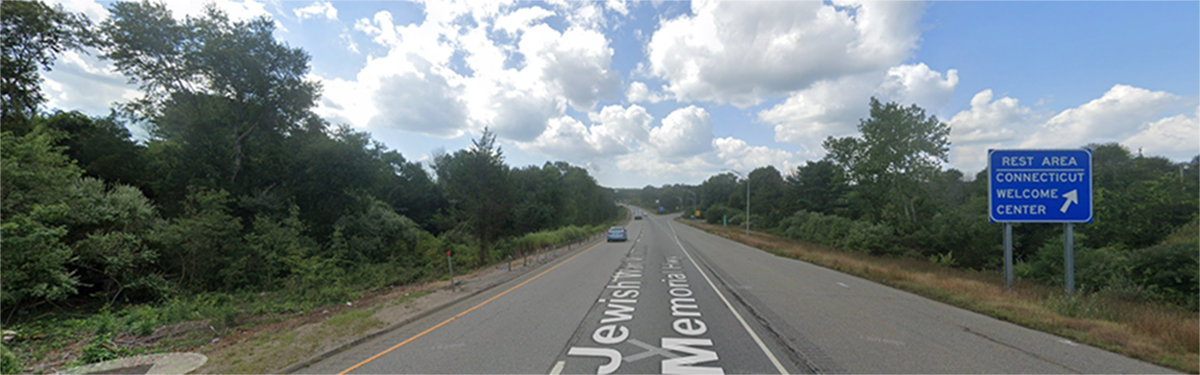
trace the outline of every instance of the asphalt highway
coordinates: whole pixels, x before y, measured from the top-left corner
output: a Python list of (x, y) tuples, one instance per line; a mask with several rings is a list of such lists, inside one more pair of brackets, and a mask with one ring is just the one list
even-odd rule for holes
[(794, 260), (779, 257), (673, 222), (673, 217), (651, 215), (627, 225), (629, 240), (580, 248), (522, 276), (300, 370), (299, 373), (513, 373), (584, 374), (625, 373), (653, 374), (790, 373), (1172, 373), (1166, 369), (1040, 332), (1034, 331), (854, 277)]

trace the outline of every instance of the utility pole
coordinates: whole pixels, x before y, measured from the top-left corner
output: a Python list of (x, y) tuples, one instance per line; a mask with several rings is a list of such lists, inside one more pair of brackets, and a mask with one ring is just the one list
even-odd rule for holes
[(746, 178), (747, 185), (746, 196), (746, 215), (745, 219), (746, 227), (746, 237), (749, 237), (750, 215), (750, 179), (748, 175), (744, 175), (736, 170), (728, 169), (724, 170), (730, 171), (738, 175)]

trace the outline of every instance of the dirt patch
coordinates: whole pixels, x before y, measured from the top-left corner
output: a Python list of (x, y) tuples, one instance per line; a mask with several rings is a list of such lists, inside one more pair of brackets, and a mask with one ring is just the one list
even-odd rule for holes
[(439, 305), (453, 298), (454, 293), (449, 291), (435, 292), (439, 287), (444, 287), (446, 282), (397, 287), (387, 292), (373, 295), (358, 301), (316, 309), (308, 313), (278, 322), (241, 331), (197, 350), (209, 357), (209, 361), (193, 373), (272, 373), (293, 363), (299, 362), (352, 341), (362, 336), (398, 323), (429, 308)]

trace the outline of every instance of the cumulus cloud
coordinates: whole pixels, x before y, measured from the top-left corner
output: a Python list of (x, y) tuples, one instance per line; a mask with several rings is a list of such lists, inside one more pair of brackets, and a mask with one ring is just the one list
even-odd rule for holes
[(495, 23), (495, 29), (504, 31), (514, 36), (520, 32), (529, 28), (538, 22), (545, 18), (553, 16), (554, 12), (545, 9), (541, 7), (534, 6), (519, 9), (511, 13), (499, 17)]
[[(380, 90), (377, 82), (387, 77), (414, 73), (417, 92), (434, 93), (435, 102), (413, 101), (425, 105), (436, 105), (427, 112), (450, 114), (442, 117), (420, 116), (461, 122), (457, 124), (423, 125), (421, 129), (398, 128), (404, 130), (451, 137), (489, 127), (502, 139), (533, 144), (551, 125), (560, 130), (575, 126), (561, 120), (569, 107), (581, 112), (590, 112), (600, 101), (617, 97), (621, 88), (621, 76), (610, 67), (613, 53), (604, 34), (597, 30), (573, 23), (560, 32), (546, 24), (546, 18), (562, 14), (555, 11), (580, 8), (577, 4), (555, 4), (551, 9), (487, 3), (452, 3), (435, 2), (426, 4), (424, 21), (407, 25), (396, 25), (391, 13), (384, 11), (355, 21), (354, 29), (371, 37), (373, 42), (388, 49), (386, 57), (370, 59), (353, 84), (359, 90), (326, 90), (334, 102), (347, 103)], [(386, 116), (381, 108), (342, 115), (353, 120), (355, 126), (398, 126), (396, 121), (373, 120), (371, 116)], [(457, 100), (444, 100), (435, 93), (457, 94)], [(388, 108), (392, 112), (415, 113), (418, 109)], [(337, 112), (331, 105), (323, 111)], [(498, 33), (507, 37), (495, 38)]]
[(953, 144), (960, 145), (1003, 142), (1015, 139), (1018, 131), (1023, 131), (1032, 127), (1031, 118), (1033, 111), (1029, 108), (1021, 106), (1017, 99), (1006, 97), (994, 100), (992, 90), (988, 89), (975, 94), (970, 103), (971, 108), (954, 115), (947, 123), (951, 128), (950, 140)]
[(613, 52), (603, 34), (597, 31), (577, 28), (571, 28), (563, 33), (559, 33), (545, 24), (540, 24), (526, 32), (519, 44), (519, 50), (525, 56), (526, 68), (539, 73), (541, 82), (549, 87), (551, 94), (564, 96), (573, 108), (580, 111), (588, 111), (602, 98), (611, 98), (618, 92), (620, 85), (620, 75), (610, 68)]
[(1195, 114), (1190, 117), (1182, 114), (1161, 119), (1144, 125), (1140, 132), (1120, 142), (1133, 150), (1141, 150), (1147, 155), (1164, 156), (1176, 160), (1188, 160), (1200, 153), (1200, 122)]
[(1101, 97), (1075, 108), (1067, 109), (1050, 119), (1034, 134), (1021, 145), (1025, 147), (1078, 147), (1097, 140), (1110, 141), (1123, 139), (1134, 134), (1147, 123), (1159, 118), (1169, 111), (1183, 104), (1178, 96), (1162, 91), (1156, 92), (1131, 86), (1117, 84)]
[(1150, 90), (1126, 85), (1115, 85), (1100, 97), (1076, 107), (1066, 109), (1057, 113), (1040, 113), (1020, 104), (1017, 99), (1007, 97), (994, 99), (991, 89), (976, 93), (971, 102), (971, 108), (954, 115), (948, 123), (951, 127), (951, 165), (969, 174), (986, 168), (986, 149), (1015, 148), (1078, 148), (1088, 144), (1116, 142), (1135, 150), (1141, 148), (1149, 155), (1161, 155), (1176, 160), (1186, 160), (1200, 152), (1200, 125), (1197, 121), (1196, 102), (1167, 92)]
[(601, 112), (589, 114), (589, 120), (594, 123), (589, 127), (569, 116), (564, 116), (550, 120), (547, 129), (533, 141), (516, 143), (522, 149), (557, 158), (580, 162), (590, 162), (594, 159), (611, 157), (628, 154), (646, 142), (649, 136), (649, 126), (653, 118), (642, 107), (634, 105), (627, 108), (612, 106), (605, 107)]
[(323, 17), (330, 20), (336, 20), (338, 12), (336, 8), (331, 3), (323, 1), (317, 1), (310, 5), (302, 8), (297, 8), (293, 10), (294, 14), (301, 20), (320, 17)]
[(607, 0), (605, 3), (605, 7), (622, 15), (627, 16), (629, 12), (627, 5), (624, 0)]
[(794, 154), (764, 146), (750, 146), (745, 141), (731, 137), (713, 139), (711, 118), (705, 109), (693, 106), (678, 109), (670, 114), (656, 127), (651, 128), (654, 118), (642, 107), (633, 104), (626, 107), (613, 105), (588, 115), (591, 126), (567, 116), (550, 119), (545, 131), (532, 141), (515, 143), (523, 150), (591, 166), (598, 166), (599, 162), (615, 160), (617, 168), (625, 173), (643, 178), (684, 180), (703, 178), (725, 168), (750, 170), (767, 165), (774, 165), (782, 170), (790, 170), (794, 165)]
[(712, 143), (716, 151), (717, 157), (721, 159), (726, 167), (737, 170), (743, 170), (747, 171), (768, 165), (775, 165), (781, 167), (780, 170), (786, 172), (792, 170), (794, 166), (792, 162), (794, 155), (786, 151), (774, 149), (764, 146), (749, 146), (745, 141), (731, 137), (713, 139)]
[(675, 110), (662, 120), (662, 126), (650, 130), (649, 141), (657, 150), (660, 156), (670, 159), (680, 159), (700, 154), (712, 149), (711, 141), (713, 137), (711, 117), (705, 109), (694, 106), (691, 106)]
[(855, 133), (860, 119), (869, 117), (869, 98), (873, 96), (883, 102), (897, 102), (905, 105), (916, 104), (930, 112), (935, 112), (946, 105), (958, 83), (957, 71), (952, 69), (943, 74), (933, 70), (923, 63), (912, 65), (900, 65), (882, 71), (843, 76), (836, 79), (818, 81), (808, 88), (794, 92), (782, 103), (758, 113), (759, 121), (775, 125), (775, 141), (799, 144), (804, 148), (801, 156), (812, 159), (825, 155), (820, 145), (827, 136), (841, 137)]
[(657, 92), (651, 92), (645, 83), (635, 81), (631, 83), (626, 91), (625, 95), (628, 101), (632, 103), (643, 103), (641, 102), (658, 103), (664, 99), (662, 94)]
[(45, 107), (67, 110), (77, 110), (90, 115), (99, 116), (108, 114), (113, 105), (119, 102), (132, 100), (140, 96), (137, 86), (129, 83), (127, 78), (115, 70), (110, 62), (99, 58), (95, 53), (89, 54), (73, 50), (68, 50), (59, 55), (52, 70), (41, 72), (43, 80), (42, 88), (47, 100)]
[(816, 2), (726, 2), (698, 1), (692, 3), (692, 14), (662, 21), (647, 47), (650, 73), (669, 82), (666, 89), (682, 100), (712, 101), (746, 107), (760, 103), (768, 96), (803, 89), (817, 82), (862, 73), (882, 70), (906, 60), (916, 47), (919, 37), (918, 22), (923, 11), (923, 4), (907, 2), (873, 2), (865, 3), (836, 1), (832, 4)]
[[(975, 94), (970, 103), (971, 108), (955, 114), (947, 123), (951, 130), (949, 137), (952, 144), (949, 157), (950, 164), (961, 170), (967, 175), (971, 176), (987, 164), (987, 149), (1000, 148), (1017, 140), (1020, 134), (1029, 134), (1039, 117), (1032, 109), (1020, 105), (1017, 99), (1006, 97), (995, 99), (992, 90), (988, 89)], [(1045, 120), (1044, 116), (1040, 116), (1041, 121)]]
[(589, 119), (598, 124), (592, 127), (592, 132), (597, 136), (596, 147), (600, 154), (612, 154), (629, 152), (634, 147), (648, 141), (650, 136), (650, 125), (654, 118), (643, 107), (632, 105), (626, 108), (618, 106), (606, 106), (598, 113), (589, 113)]
[(413, 72), (384, 78), (380, 82), (380, 88), (372, 96), (379, 113), (368, 121), (368, 127), (384, 127), (408, 131), (446, 138), (458, 137), (464, 133), (466, 121), (466, 106), (458, 99), (460, 90), (449, 85), (443, 77), (429, 73), (422, 78)]

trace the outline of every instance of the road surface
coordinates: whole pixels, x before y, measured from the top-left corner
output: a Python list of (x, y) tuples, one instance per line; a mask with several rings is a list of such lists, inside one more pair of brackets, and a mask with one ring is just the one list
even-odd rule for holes
[(1167, 373), (1171, 370), (1010, 324), (851, 276), (790, 259), (777, 257), (672, 221), (672, 217), (651, 215), (628, 225), (629, 241), (586, 246), (513, 280), (305, 368), (299, 373), (547, 373), (551, 374), (642, 373), (756, 373)]

